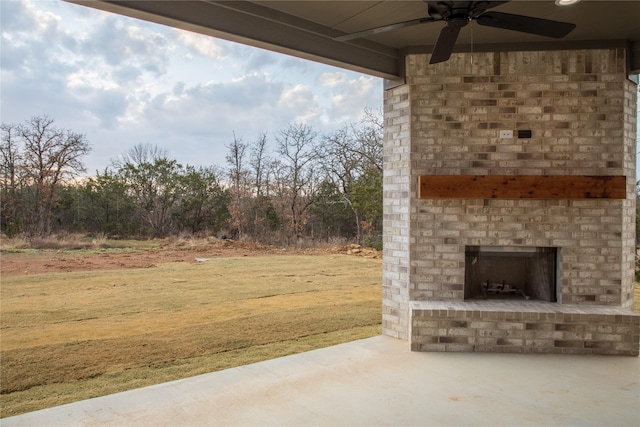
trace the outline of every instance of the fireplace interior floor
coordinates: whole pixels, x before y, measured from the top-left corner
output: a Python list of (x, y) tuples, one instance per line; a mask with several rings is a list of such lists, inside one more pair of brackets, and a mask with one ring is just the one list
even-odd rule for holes
[(546, 301), (532, 299), (530, 298), (525, 298), (519, 295), (494, 295), (496, 296), (485, 297), (487, 298), (481, 297), (467, 299), (464, 301), (491, 301), (495, 300), (499, 301), (503, 300), (518, 301), (535, 301), (544, 302)]

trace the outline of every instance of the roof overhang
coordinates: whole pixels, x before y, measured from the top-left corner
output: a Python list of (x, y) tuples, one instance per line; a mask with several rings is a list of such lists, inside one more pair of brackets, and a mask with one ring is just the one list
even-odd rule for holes
[[(339, 36), (369, 28), (426, 16), (427, 5), (421, 0), (393, 1), (224, 1), (202, 0), (148, 0), (142, 1), (68, 0), (82, 5), (215, 37), (377, 76), (393, 81), (402, 81), (404, 58), (408, 53), (430, 52), (441, 28), (442, 22), (414, 26), (342, 42), (333, 40)], [(624, 48), (629, 50), (629, 74), (640, 73), (640, 1), (584, 1), (569, 7), (558, 7), (553, 0), (539, 1), (512, 1), (498, 6), (492, 10), (575, 23), (577, 28), (563, 39), (558, 40), (505, 30), (480, 27), (471, 30), (472, 38), (460, 39), (456, 47), (457, 52), (476, 51), (550, 50), (594, 48)]]

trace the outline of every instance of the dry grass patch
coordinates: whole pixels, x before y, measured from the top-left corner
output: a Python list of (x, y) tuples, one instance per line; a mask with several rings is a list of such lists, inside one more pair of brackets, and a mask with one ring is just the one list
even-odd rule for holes
[(88, 236), (76, 234), (67, 234), (45, 237), (19, 235), (11, 238), (4, 235), (0, 236), (0, 250), (10, 252), (34, 252), (42, 250), (70, 251), (85, 250), (118, 249), (131, 248), (130, 244), (134, 243), (138, 246), (145, 246), (143, 241), (119, 241), (108, 239), (105, 235)]
[(284, 256), (211, 259), (201, 264), (171, 263), (148, 269), (46, 274), (3, 278), (1, 291), (2, 311), (1, 369), (2, 417), (73, 401), (199, 374), (375, 335), (380, 332), (381, 260), (337, 255), (332, 256)]

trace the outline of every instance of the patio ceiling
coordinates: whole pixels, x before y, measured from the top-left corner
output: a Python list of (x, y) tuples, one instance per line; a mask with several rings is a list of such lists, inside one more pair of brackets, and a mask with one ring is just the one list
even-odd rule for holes
[[(83, 5), (245, 44), (345, 68), (393, 80), (401, 80), (403, 59), (408, 52), (430, 52), (444, 23), (438, 22), (416, 25), (346, 41), (335, 41), (335, 37), (379, 26), (428, 16), (426, 3), (421, 0), (392, 1), (231, 1), (185, 0), (181, 1), (155, 0), (138, 1), (68, 0)], [(573, 23), (578, 25), (569, 35), (560, 40), (478, 25), (474, 22), (462, 29), (455, 51), (459, 52), (472, 51), (543, 50), (607, 47), (622, 47), (630, 49), (630, 74), (640, 73), (640, 1), (595, 1), (583, 0), (578, 4), (562, 7), (550, 1), (509, 1), (491, 10)]]

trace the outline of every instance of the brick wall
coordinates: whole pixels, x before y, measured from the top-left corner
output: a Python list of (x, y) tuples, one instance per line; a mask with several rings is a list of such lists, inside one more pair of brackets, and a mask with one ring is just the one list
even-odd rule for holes
[[(634, 248), (632, 238), (635, 180), (635, 138), (631, 138), (630, 118), (635, 100), (634, 84), (626, 79), (626, 58), (623, 49), (580, 51), (483, 53), (471, 55), (458, 53), (450, 61), (434, 66), (428, 64), (429, 55), (414, 55), (407, 58), (407, 84), (409, 91), (411, 130), (411, 201), (410, 236), (412, 241), (409, 286), (411, 300), (463, 300), (464, 266), (464, 246), (469, 245), (502, 246), (548, 246), (561, 248), (560, 302), (573, 304), (621, 305), (630, 308), (633, 271), (632, 259)], [(626, 175), (630, 200), (416, 200), (418, 175)], [(531, 139), (498, 139), (498, 132), (502, 130), (532, 130)]]
[(384, 130), (385, 134), (384, 152), (383, 203), (383, 228), (385, 232), (383, 238), (383, 297), (382, 330), (383, 334), (406, 340), (409, 340), (409, 290), (408, 292), (410, 248), (409, 241), (410, 219), (410, 144), (409, 87), (405, 86), (385, 92)]

